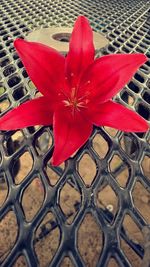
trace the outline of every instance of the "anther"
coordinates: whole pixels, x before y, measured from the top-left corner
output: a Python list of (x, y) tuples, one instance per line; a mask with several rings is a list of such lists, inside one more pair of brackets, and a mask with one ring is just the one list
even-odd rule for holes
[(70, 106), (70, 105), (69, 101), (65, 100), (63, 100), (63, 102), (65, 105), (66, 106)]

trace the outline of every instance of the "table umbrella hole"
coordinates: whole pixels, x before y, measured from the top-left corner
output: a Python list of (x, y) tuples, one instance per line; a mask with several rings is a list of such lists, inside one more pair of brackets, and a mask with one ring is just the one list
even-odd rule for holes
[(55, 33), (57, 34), (53, 34), (52, 37), (54, 40), (62, 42), (69, 42), (71, 34), (72, 33)]

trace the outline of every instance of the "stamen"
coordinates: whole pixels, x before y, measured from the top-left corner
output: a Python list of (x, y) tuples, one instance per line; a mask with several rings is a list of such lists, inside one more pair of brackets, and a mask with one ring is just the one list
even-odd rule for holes
[(84, 102), (81, 102), (77, 104), (77, 107), (82, 108), (86, 107), (85, 106)]
[(65, 105), (66, 106), (70, 106), (70, 102), (67, 100), (63, 100), (63, 102)]
[(78, 98), (79, 102), (80, 101), (87, 98), (90, 94), (88, 91), (86, 92), (85, 93), (82, 97)]
[(71, 90), (71, 98), (74, 98), (76, 93), (76, 88), (74, 86)]

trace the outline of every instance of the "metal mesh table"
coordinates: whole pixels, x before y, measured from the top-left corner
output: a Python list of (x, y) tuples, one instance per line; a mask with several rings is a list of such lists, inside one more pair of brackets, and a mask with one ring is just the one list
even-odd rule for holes
[[(139, 191), (147, 204), (150, 197), (150, 162), (148, 161), (150, 153), (150, 134), (126, 134), (122, 132), (112, 130), (107, 127), (99, 128), (95, 127), (89, 140), (77, 153), (64, 164), (59, 167), (55, 168), (50, 165), (49, 160), (53, 151), (53, 136), (51, 127), (31, 127), (20, 131), (0, 132), (0, 190), (6, 189), (5, 201), (1, 204), (0, 213), (0, 234), (7, 218), (9, 222), (9, 213), (13, 214), (12, 229), (16, 220), (17, 233), (13, 243), (10, 239), (11, 246), (2, 254), (0, 248), (0, 267), (21, 266), (60, 266), (63, 259), (69, 258), (72, 263), (65, 261), (64, 266), (89, 266), (110, 267), (117, 266), (112, 259), (120, 266), (141, 266), (132, 261), (132, 253), (142, 260), (145, 252), (144, 263), (146, 267), (150, 262), (148, 246), (150, 232), (148, 210), (144, 211), (144, 203), (142, 210), (134, 198)], [(72, 26), (77, 16), (82, 14), (88, 17), (94, 30), (105, 34), (110, 43), (108, 47), (99, 51), (98, 56), (113, 53), (127, 53), (136, 52), (145, 53), (150, 60), (150, 3), (145, 0), (112, 0), (108, 1), (100, 0), (65, 1), (53, 0), (30, 0), (23, 1), (1, 0), (0, 7), (0, 110), (1, 116), (12, 108), (35, 96), (38, 92), (27, 75), (26, 71), (13, 46), (13, 40), (18, 37), (24, 37), (29, 32), (40, 27), (59, 26)], [(137, 72), (129, 83), (114, 100), (127, 106), (131, 107), (148, 121), (150, 116), (149, 104), (150, 100), (150, 61), (149, 59)], [(87, 263), (84, 248), (85, 243), (84, 236), (80, 237), (80, 229), (87, 218), (86, 226), (85, 239), (88, 234), (88, 220), (93, 220), (93, 227), (97, 230), (92, 238), (98, 239), (96, 256), (91, 263)], [(38, 192), (42, 202), (34, 216), (28, 216), (25, 211), (26, 203), (23, 196), (31, 186)], [(38, 248), (43, 245), (42, 240), (53, 236), (53, 232), (58, 240), (50, 239), (54, 246), (51, 259), (45, 263), (41, 261), (37, 255)], [(137, 242), (130, 234), (126, 225), (128, 218), (133, 222), (145, 238), (143, 243)], [(31, 168), (18, 181), (18, 175), (26, 157), (28, 157), (28, 164), (25, 168), (26, 170), (32, 162)], [(114, 207), (102, 201), (104, 195), (111, 192), (110, 197), (114, 194), (115, 200)], [(23, 255), (26, 262), (19, 265), (15, 265), (17, 258)], [(62, 203), (63, 196), (66, 192), (70, 192), (68, 202)], [(94, 171), (92, 177), (88, 178), (88, 173), (91, 167)], [(145, 159), (149, 165), (145, 171), (144, 165)], [(72, 205), (72, 210), (67, 209), (67, 205)], [(122, 173), (126, 178), (122, 183)], [(127, 245), (129, 253), (125, 254)], [(84, 174), (84, 167), (87, 168)]]

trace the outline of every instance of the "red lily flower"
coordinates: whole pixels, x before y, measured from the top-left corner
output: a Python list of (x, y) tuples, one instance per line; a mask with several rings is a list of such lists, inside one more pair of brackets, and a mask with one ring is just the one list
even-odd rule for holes
[(15, 47), (31, 79), (43, 96), (25, 103), (14, 109), (5, 115), (0, 120), (0, 130), (13, 130), (34, 125), (49, 125), (53, 124), (55, 145), (53, 156), (53, 164), (58, 165), (69, 157), (87, 141), (92, 131), (93, 125), (102, 126), (110, 126), (128, 132), (132, 131), (139, 132), (147, 131), (148, 125), (144, 119), (134, 112), (119, 104), (113, 102), (111, 99), (129, 81), (136, 71), (147, 59), (145, 55), (141, 54), (117, 54), (104, 56), (94, 61), (94, 51), (92, 30), (87, 19), (83, 16), (80, 16), (75, 23), (70, 42), (69, 51), (66, 58), (55, 50), (42, 44), (18, 39), (14, 43)]

